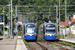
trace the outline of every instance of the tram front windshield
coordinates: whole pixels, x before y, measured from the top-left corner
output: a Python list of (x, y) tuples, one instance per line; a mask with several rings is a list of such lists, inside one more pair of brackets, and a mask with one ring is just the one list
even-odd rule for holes
[(46, 33), (55, 33), (55, 30), (50, 30), (46, 29)]
[(26, 26), (27, 28), (26, 32), (29, 33), (35, 33), (35, 25), (31, 24)]
[(32, 24), (31, 24), (30, 24), (25, 27), (30, 28), (32, 28), (36, 26)]
[(49, 25), (46, 25), (46, 33), (55, 33), (55, 25), (51, 24), (47, 24)]
[(48, 24), (47, 26), (46, 24), (46, 28), (51, 28), (56, 26), (52, 24)]

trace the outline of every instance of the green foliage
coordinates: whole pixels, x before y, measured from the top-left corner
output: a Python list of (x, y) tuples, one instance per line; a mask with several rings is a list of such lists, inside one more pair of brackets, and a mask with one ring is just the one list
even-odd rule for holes
[(57, 47), (58, 45), (53, 43), (52, 42), (51, 47)]
[(59, 34), (57, 34), (57, 39), (60, 39), (61, 37), (61, 35)]
[(38, 26), (37, 24), (38, 32), (39, 34), (39, 28), (40, 24), (44, 23), (42, 22), (44, 21), (40, 20), (37, 22)]
[[(31, 5), (28, 7), (18, 7), (18, 12), (22, 12), (25, 11), (25, 12), (24, 15), (25, 17), (29, 17), (25, 14), (28, 12), (28, 13), (31, 12), (35, 12), (31, 14), (33, 15), (31, 16), (30, 17), (31, 20), (31, 17), (33, 17), (33, 21), (30, 22), (36, 22), (35, 17), (36, 14), (38, 15), (38, 22), (37, 25), (38, 23), (38, 27), (39, 29), (39, 25), (43, 23), (44, 21), (44, 20), (48, 22), (48, 15), (50, 14), (45, 12), (49, 12), (49, 7), (46, 7), (47, 6), (53, 5), (52, 6), (52, 7), (50, 7), (50, 13), (51, 11), (50, 15), (52, 16), (52, 22), (56, 22), (56, 13), (53, 12), (56, 12), (56, 7), (54, 7), (53, 6), (58, 5), (59, 5), (59, 0), (11, 0), (13, 1), (13, 5)], [(74, 11), (75, 7), (73, 6), (68, 6), (67, 9), (67, 16), (70, 15), (72, 15)], [(62, 6), (61, 7), (61, 11), (60, 9), (61, 13), (61, 21), (66, 21), (64, 20), (65, 18), (65, 6), (62, 7)], [(0, 0), (0, 5), (8, 5), (9, 1), (10, 0)], [(75, 0), (69, 0), (68, 2), (67, 0), (67, 5), (75, 5)], [(66, 5), (65, 4), (65, 0), (60, 0), (61, 5), (62, 5)], [(7, 14), (8, 10), (8, 9), (6, 6), (5, 8), (4, 11), (5, 9), (5, 14)], [(3, 15), (6, 17), (5, 20), (5, 24), (7, 24), (7, 16)], [(3, 9), (2, 8), (1, 6), (0, 9), (1, 7), (0, 14), (1, 14)], [(13, 13), (15, 13), (15, 9), (13, 6), (13, 11), (14, 9)], [(45, 17), (43, 20), (43, 13)], [(13, 26), (14, 27), (15, 27), (14, 23)], [(41, 7), (44, 6), (45, 6), (45, 7)], [(38, 12), (38, 13), (34, 13), (37, 12)], [(33, 4), (33, 8), (32, 6)], [(24, 10), (28, 10), (26, 11)], [(38, 6), (40, 7), (37, 7)], [(59, 8), (59, 7), (58, 6), (58, 8)], [(41, 13), (40, 14), (40, 12), (41, 12)]]
[(8, 36), (6, 33), (5, 36)]
[(4, 38), (7, 39), (11, 39), (8, 37)]
[(1, 30), (0, 32), (0, 36), (2, 36), (3, 35)]
[(74, 44), (67, 42), (64, 41), (60, 42), (60, 43), (71, 46), (75, 46), (75, 44)]
[(0, 5), (7, 5), (9, 0), (0, 0)]
[(37, 40), (37, 41), (42, 42), (46, 42), (46, 41), (43, 37), (39, 37)]
[(18, 36), (21, 36), (20, 32), (19, 34), (18, 32)]
[(31, 46), (24, 40), (23, 36), (22, 39), (25, 45), (28, 47)]

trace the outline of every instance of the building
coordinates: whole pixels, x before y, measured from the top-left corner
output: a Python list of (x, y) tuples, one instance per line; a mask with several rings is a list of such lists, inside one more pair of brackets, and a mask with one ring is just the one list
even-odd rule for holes
[[(69, 33), (71, 29), (71, 33), (74, 34), (75, 34), (75, 14), (74, 12), (73, 17), (71, 17), (71, 21), (70, 30), (69, 29), (69, 19), (66, 20), (66, 26), (67, 26), (66, 30), (66, 34), (70, 34)], [(65, 35), (65, 22), (60, 22), (60, 33)]]

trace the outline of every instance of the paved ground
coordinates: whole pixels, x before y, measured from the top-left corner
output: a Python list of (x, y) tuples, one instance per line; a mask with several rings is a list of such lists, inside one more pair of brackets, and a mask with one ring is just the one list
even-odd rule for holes
[(0, 36), (0, 50), (14, 50), (15, 48), (16, 41), (17, 37), (16, 37), (13, 39), (8, 39), (2, 40), (2, 38), (4, 37)]
[(3, 36), (0, 36), (0, 42), (3, 38)]
[(17, 43), (16, 50), (27, 50), (27, 49), (21, 37), (22, 36), (18, 36)]
[(75, 38), (68, 38), (66, 39), (60, 39), (61, 41), (72, 42), (70, 43), (75, 43)]

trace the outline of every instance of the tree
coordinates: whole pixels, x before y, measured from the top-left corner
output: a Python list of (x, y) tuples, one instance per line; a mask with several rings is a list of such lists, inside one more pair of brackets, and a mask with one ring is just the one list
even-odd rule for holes
[(0, 5), (6, 5), (10, 2), (7, 2), (10, 0), (0, 0)]

